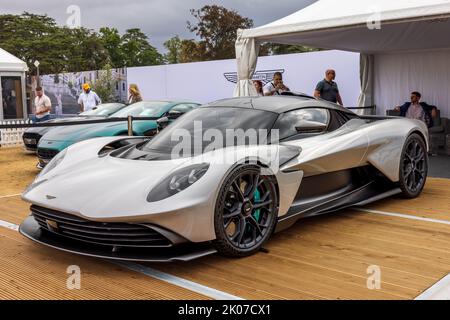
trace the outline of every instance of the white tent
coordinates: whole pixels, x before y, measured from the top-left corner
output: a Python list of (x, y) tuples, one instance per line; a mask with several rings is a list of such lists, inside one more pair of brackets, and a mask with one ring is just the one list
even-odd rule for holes
[[(450, 96), (447, 92), (450, 82), (450, 38), (448, 34), (450, 30), (450, 0), (321, 0), (287, 17), (257, 28), (239, 31), (236, 46), (236, 50), (240, 80), (235, 92), (236, 96), (254, 93), (249, 80), (255, 67), (260, 43), (267, 42), (297, 44), (328, 49), (337, 49), (361, 53), (361, 94), (358, 104), (362, 106), (377, 104), (379, 113), (408, 99), (410, 91), (417, 90), (422, 91), (424, 97), (429, 103), (436, 104), (444, 114), (450, 115)], [(324, 69), (333, 66), (331, 61)]]
[(4, 50), (0, 48), (0, 72), (24, 72), (28, 71), (28, 68), (26, 63), (13, 55)]
[(15, 56), (0, 48), (0, 101), (2, 101), (2, 108), (0, 108), (0, 120), (7, 119), (20, 119), (25, 118), (27, 113), (26, 106), (25, 78), (25, 74), (28, 70), (27, 64)]

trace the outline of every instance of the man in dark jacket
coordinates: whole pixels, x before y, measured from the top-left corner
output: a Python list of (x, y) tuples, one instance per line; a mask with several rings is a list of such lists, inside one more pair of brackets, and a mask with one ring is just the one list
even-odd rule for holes
[(401, 106), (396, 107), (395, 110), (400, 111), (400, 116), (412, 119), (420, 120), (426, 123), (429, 128), (433, 126), (433, 118), (437, 116), (437, 110), (435, 106), (431, 106), (424, 102), (420, 102), (421, 97), (420, 93), (415, 91), (411, 93), (411, 102), (407, 102)]

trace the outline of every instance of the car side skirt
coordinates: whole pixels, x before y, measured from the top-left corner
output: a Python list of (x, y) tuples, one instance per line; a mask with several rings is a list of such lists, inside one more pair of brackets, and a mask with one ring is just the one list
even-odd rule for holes
[(382, 176), (372, 167), (365, 167), (363, 168), (357, 168), (304, 178), (294, 201), (287, 214), (279, 218), (275, 232), (277, 232), (287, 229), (300, 219), (319, 215), (335, 211), (352, 206), (359, 205), (364, 205), (402, 192), (399, 187)]

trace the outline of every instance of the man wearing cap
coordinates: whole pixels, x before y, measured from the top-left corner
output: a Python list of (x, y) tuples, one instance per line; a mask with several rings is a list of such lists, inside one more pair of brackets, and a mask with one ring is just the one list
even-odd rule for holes
[(102, 103), (101, 99), (99, 97), (95, 92), (91, 90), (90, 85), (86, 82), (83, 86), (83, 93), (79, 96), (78, 103), (80, 106), (80, 112), (88, 111), (93, 109), (98, 105)]

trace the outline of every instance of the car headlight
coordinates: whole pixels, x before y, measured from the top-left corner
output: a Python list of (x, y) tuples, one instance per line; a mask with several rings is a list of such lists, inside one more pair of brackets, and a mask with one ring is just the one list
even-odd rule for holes
[(155, 202), (163, 200), (176, 194), (184, 190), (199, 180), (207, 171), (209, 167), (209, 163), (202, 163), (188, 166), (180, 169), (174, 172), (167, 177), (162, 180), (156, 187), (152, 189), (147, 197), (147, 202)]
[(57, 154), (44, 168), (41, 172), (39, 176), (45, 175), (46, 174), (58, 166), (63, 160), (66, 155), (67, 151), (67, 148)]

